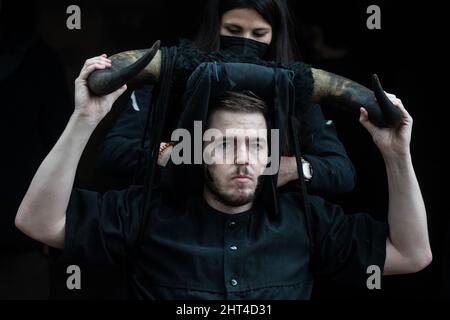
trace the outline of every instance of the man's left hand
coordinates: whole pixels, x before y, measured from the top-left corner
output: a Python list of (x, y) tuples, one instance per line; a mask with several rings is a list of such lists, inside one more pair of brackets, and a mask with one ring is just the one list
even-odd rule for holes
[(375, 143), (384, 157), (409, 155), (413, 120), (403, 105), (400, 99), (399, 99), (393, 94), (386, 93), (388, 97), (392, 102), (401, 112), (401, 120), (400, 125), (396, 128), (380, 128), (371, 123), (368, 117), (368, 113), (365, 108), (361, 108), (359, 121), (368, 131), (371, 135)]

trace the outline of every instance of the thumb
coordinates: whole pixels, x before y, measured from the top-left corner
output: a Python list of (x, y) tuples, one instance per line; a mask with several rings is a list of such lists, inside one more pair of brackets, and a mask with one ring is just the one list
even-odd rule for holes
[(376, 130), (376, 126), (371, 123), (368, 117), (368, 113), (366, 109), (362, 107), (361, 109), (360, 107), (360, 113), (359, 122), (363, 125), (361, 126), (365, 127), (368, 132), (372, 135), (374, 134)]
[(115, 91), (110, 94), (110, 95), (113, 100), (113, 102), (117, 100), (127, 89), (127, 85), (125, 83), (124, 85)]

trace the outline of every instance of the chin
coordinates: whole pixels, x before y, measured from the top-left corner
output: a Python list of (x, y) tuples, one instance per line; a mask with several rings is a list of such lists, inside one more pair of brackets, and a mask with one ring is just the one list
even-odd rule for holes
[(253, 201), (254, 199), (255, 192), (252, 190), (248, 190), (244, 191), (240, 191), (232, 195), (226, 199), (229, 203), (235, 206), (240, 206), (245, 205)]

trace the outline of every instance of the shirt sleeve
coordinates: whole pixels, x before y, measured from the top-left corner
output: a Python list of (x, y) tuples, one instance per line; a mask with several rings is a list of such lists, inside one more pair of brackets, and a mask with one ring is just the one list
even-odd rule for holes
[(124, 259), (135, 244), (139, 229), (138, 225), (141, 201), (140, 202), (142, 187), (133, 187), (125, 190), (100, 193), (78, 189), (72, 191), (66, 215), (65, 238), (63, 257), (79, 259), (83, 261), (95, 263), (115, 263)]
[(340, 193), (349, 192), (354, 189), (356, 182), (356, 173), (352, 163), (347, 154), (344, 146), (339, 139), (333, 123), (326, 121), (319, 105), (311, 105), (306, 106), (303, 112), (302, 131), (302, 143), (304, 158), (309, 161), (313, 169), (313, 177), (307, 184), (309, 192), (322, 196), (335, 195)]
[(132, 177), (137, 166), (137, 162), (142, 136), (144, 131), (150, 103), (152, 96), (152, 86), (146, 86), (141, 89), (133, 92), (126, 107), (120, 114), (114, 126), (108, 133), (98, 148), (97, 155), (97, 166), (103, 171), (111, 174), (115, 176), (128, 177)]
[(358, 287), (364, 287), (369, 276), (367, 270), (369, 266), (378, 266), (382, 275), (386, 256), (386, 242), (389, 231), (387, 223), (376, 221), (367, 214), (361, 213), (345, 215), (341, 207), (326, 202), (318, 197), (313, 199), (311, 207), (313, 223), (314, 253), (313, 263), (316, 276), (325, 277), (342, 285)]

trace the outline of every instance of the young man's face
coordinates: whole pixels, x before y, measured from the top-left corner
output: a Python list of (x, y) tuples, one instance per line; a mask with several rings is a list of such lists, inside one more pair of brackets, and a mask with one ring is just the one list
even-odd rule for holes
[(260, 178), (266, 167), (268, 160), (268, 155), (267, 126), (264, 116), (260, 113), (246, 113), (217, 110), (210, 116), (209, 129), (216, 130), (220, 134), (222, 139), (216, 139), (212, 142), (206, 142), (204, 148), (211, 155), (210, 160), (213, 164), (204, 166), (205, 181), (205, 185), (217, 200), (229, 206), (239, 206), (247, 204), (254, 200)]

